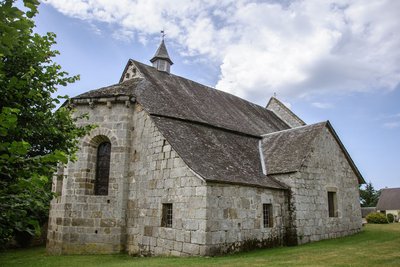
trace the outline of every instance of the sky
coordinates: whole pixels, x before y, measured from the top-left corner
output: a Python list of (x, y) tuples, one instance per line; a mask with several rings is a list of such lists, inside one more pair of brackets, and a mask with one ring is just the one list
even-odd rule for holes
[(160, 30), (166, 31), (165, 42), (173, 62), (172, 73), (230, 93), (262, 106), (276, 93), (277, 97), (308, 124), (329, 120), (332, 124), (366, 181), (372, 183), (376, 189), (388, 187), (400, 187), (400, 35), (400, 1), (371, 0), (303, 1), (195, 0), (131, 0), (44, 0), (39, 7), (39, 14), (35, 19), (38, 33), (53, 32), (57, 33), (57, 44), (54, 48), (62, 53), (54, 60), (72, 75), (80, 74), (81, 80), (58, 90), (60, 94), (72, 96), (91, 90), (117, 83), (129, 58), (148, 64), (161, 40)]

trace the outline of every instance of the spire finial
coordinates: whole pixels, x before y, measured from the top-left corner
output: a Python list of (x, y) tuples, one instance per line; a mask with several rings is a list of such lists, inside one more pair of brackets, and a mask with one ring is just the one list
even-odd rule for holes
[(163, 42), (166, 35), (164, 30), (165, 29), (161, 30), (161, 34), (162, 40)]
[(275, 99), (277, 97), (277, 93), (275, 91), (273, 95), (274, 97)]

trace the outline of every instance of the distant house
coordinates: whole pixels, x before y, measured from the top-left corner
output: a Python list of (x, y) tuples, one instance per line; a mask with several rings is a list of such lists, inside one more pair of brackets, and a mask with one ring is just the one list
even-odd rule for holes
[(386, 188), (381, 190), (381, 192), (379, 200), (376, 208), (378, 211), (383, 213), (387, 215), (388, 214), (393, 214), (395, 217), (395, 221), (398, 221), (400, 217), (400, 188)]

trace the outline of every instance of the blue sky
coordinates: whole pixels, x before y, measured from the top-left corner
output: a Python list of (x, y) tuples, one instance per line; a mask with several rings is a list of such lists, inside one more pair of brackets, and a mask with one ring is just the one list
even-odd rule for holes
[(81, 74), (81, 80), (64, 88), (60, 88), (59, 93), (73, 96), (89, 90), (117, 83), (128, 59), (131, 58), (148, 64), (160, 41), (160, 29), (166, 30), (166, 44), (174, 64), (171, 69), (173, 73), (242, 97), (263, 107), (274, 93), (308, 124), (330, 120), (365, 179), (372, 182), (376, 189), (387, 187), (400, 187), (400, 18), (397, 13), (400, 8), (400, 1), (282, 1), (211, 0), (197, 1), (182, 0), (168, 1), (138, 0), (134, 1), (85, 0), (47, 0), (42, 3), (36, 21), (38, 33), (51, 31), (57, 34), (57, 48), (62, 54), (55, 59), (69, 74)]

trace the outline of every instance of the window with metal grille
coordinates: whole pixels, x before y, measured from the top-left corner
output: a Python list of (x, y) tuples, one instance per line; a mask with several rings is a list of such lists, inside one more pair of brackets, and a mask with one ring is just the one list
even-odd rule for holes
[(273, 217), (272, 208), (272, 204), (263, 204), (263, 224), (264, 228), (268, 228), (273, 227)]
[(96, 170), (95, 186), (94, 187), (95, 191), (95, 195), (108, 195), (109, 179), (110, 166), (111, 144), (110, 142), (102, 142), (98, 147), (97, 151)]
[(337, 217), (337, 201), (336, 192), (328, 192), (328, 205), (329, 217)]
[(172, 227), (173, 211), (172, 204), (170, 203), (163, 203), (162, 206), (162, 218), (161, 225), (162, 227), (166, 227), (170, 228)]

